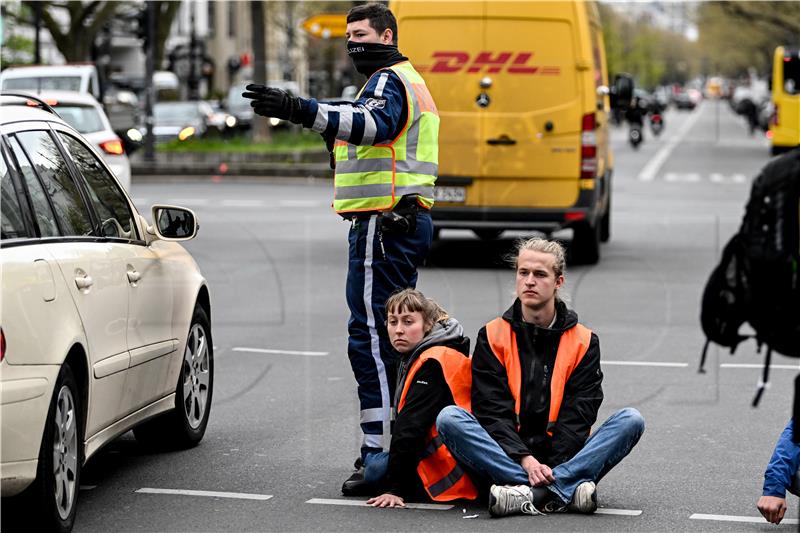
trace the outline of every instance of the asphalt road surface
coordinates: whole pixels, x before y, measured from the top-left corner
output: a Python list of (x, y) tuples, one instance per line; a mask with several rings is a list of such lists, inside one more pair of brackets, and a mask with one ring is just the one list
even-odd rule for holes
[[(145, 452), (128, 433), (104, 449), (85, 468), (75, 530), (80, 532), (147, 531), (763, 531), (776, 529), (760, 519), (755, 505), (774, 442), (790, 415), (797, 361), (778, 356), (773, 359), (772, 383), (757, 409), (750, 408), (762, 362), (752, 342), (743, 344), (732, 358), (723, 349), (711, 348), (705, 375), (696, 370), (704, 340), (699, 324), (700, 292), (726, 241), (738, 226), (751, 181), (769, 158), (765, 139), (748, 135), (744, 120), (733, 115), (725, 103), (706, 101), (695, 112), (667, 112), (663, 135), (655, 140), (648, 129), (638, 152), (626, 144), (626, 128), (616, 128), (612, 135), (616, 163), (613, 190), (612, 236), (597, 266), (567, 268), (567, 293), (582, 322), (599, 334), (602, 349), (605, 397), (599, 420), (628, 405), (638, 408), (648, 427), (636, 449), (598, 485), (600, 511), (594, 516), (565, 515), (490, 519), (484, 502), (427, 508), (378, 510), (342, 497), (339, 489), (359, 451), (358, 404), (346, 354), (347, 310), (344, 297), (347, 225), (330, 210), (331, 182), (312, 179), (134, 181), (133, 196), (143, 213), (156, 201), (195, 208), (202, 227), (198, 238), (187, 245), (210, 282), (216, 365), (214, 399), (206, 439), (194, 450), (162, 454)], [(459, 319), (472, 339), (483, 324), (504, 311), (513, 299), (513, 272), (501, 259), (521, 234), (507, 234), (495, 242), (485, 243), (466, 231), (444, 230), (420, 276), (419, 287)], [(797, 529), (797, 498), (790, 497), (785, 531)]]

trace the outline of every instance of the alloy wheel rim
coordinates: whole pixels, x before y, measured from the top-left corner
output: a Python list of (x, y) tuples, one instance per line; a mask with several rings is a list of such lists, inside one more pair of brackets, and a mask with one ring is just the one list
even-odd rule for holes
[(192, 429), (196, 429), (201, 425), (207, 408), (207, 404), (210, 380), (209, 361), (210, 356), (206, 333), (200, 324), (196, 324), (191, 328), (185, 351), (183, 365), (183, 403), (187, 421)]
[(61, 519), (66, 520), (69, 516), (74, 506), (76, 489), (78, 461), (78, 442), (77, 419), (74, 399), (71, 390), (66, 386), (62, 386), (58, 394), (55, 409), (53, 447), (53, 468), (55, 488), (54, 492), (56, 505)]

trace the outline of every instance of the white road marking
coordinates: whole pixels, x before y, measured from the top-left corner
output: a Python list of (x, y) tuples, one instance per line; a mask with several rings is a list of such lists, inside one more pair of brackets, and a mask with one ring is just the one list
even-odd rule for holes
[(173, 205), (184, 206), (188, 207), (197, 206), (204, 206), (209, 204), (209, 199), (195, 198), (173, 198), (175, 199), (170, 199), (165, 203)]
[(682, 126), (675, 136), (669, 138), (665, 144), (640, 172), (638, 179), (642, 181), (652, 181), (677, 145), (681, 143), (683, 139), (699, 118), (701, 114), (700, 112), (694, 112)]
[[(754, 369), (763, 369), (763, 364), (749, 364), (741, 363), (737, 364), (733, 363), (729, 363), (727, 364), (720, 364), (720, 368), (731, 368)], [(797, 371), (800, 370), (800, 365), (781, 365), (771, 364), (769, 369), (778, 369), (793, 370)]]
[[(689, 518), (691, 519), (730, 522), (759, 523), (767, 525), (769, 523), (762, 517), (743, 516), (706, 514), (694, 513)], [(797, 519), (783, 519), (781, 524), (797, 525), (799, 523)]]
[(329, 352), (303, 351), (283, 350), (240, 347), (234, 347), (231, 351), (238, 352), (260, 353), (269, 354), (292, 355), (313, 356), (317, 356), (317, 357), (329, 355)]
[(664, 181), (671, 182), (699, 182), (701, 178), (700, 174), (696, 173), (673, 173), (672, 172), (664, 174)]
[(747, 181), (747, 177), (743, 174), (735, 174), (732, 176), (732, 180), (736, 183), (743, 183)]
[(83, 491), (92, 490), (98, 486), (96, 485), (81, 485), (79, 489)]
[(192, 490), (172, 489), (142, 488), (134, 491), (138, 493), (179, 495), (209, 497), (213, 497), (237, 499), (258, 500), (264, 501), (273, 498), (273, 496), (264, 494), (241, 493), (229, 492), (207, 491)]
[(689, 363), (673, 362), (662, 362), (640, 361), (624, 361), (602, 360), (601, 358), (601, 364), (621, 366), (642, 366), (665, 367), (687, 367)]
[(264, 207), (264, 201), (260, 200), (248, 200), (246, 199), (242, 200), (238, 200), (222, 200), (222, 206), (227, 207)]
[[(313, 498), (305, 502), (311, 504), (334, 505), (345, 506), (368, 507), (365, 502), (368, 500), (348, 499), (335, 499)], [(406, 503), (404, 509), (419, 509), (444, 511), (452, 509), (454, 505), (438, 504), (414, 503)]]
[(323, 205), (323, 202), (311, 200), (283, 200), (279, 201), (279, 207), (315, 207)]
[(615, 515), (620, 516), (638, 516), (642, 514), (641, 510), (618, 509), (612, 508), (598, 508), (595, 512), (595, 514)]

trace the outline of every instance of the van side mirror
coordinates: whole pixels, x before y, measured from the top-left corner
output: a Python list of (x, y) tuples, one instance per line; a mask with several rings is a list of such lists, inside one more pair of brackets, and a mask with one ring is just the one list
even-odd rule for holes
[(195, 237), (199, 228), (195, 215), (191, 210), (175, 206), (159, 205), (152, 206), (152, 213), (155, 224), (154, 230), (160, 239), (170, 241), (182, 241), (189, 240)]

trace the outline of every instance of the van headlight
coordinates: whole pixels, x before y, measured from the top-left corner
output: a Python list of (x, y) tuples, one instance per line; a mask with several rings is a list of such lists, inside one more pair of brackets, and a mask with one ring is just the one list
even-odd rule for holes
[(184, 128), (180, 131), (178, 135), (178, 139), (181, 141), (185, 141), (186, 140), (195, 134), (195, 128), (191, 126), (189, 126)]

